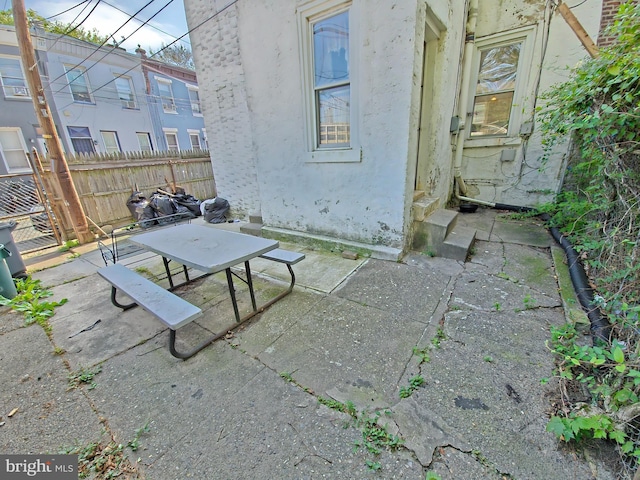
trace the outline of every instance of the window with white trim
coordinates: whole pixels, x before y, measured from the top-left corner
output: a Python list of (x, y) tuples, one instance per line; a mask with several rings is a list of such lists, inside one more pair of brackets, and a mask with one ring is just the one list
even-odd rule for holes
[(25, 78), (20, 60), (16, 58), (0, 56), (0, 80), (5, 98), (30, 98), (30, 93)]
[(190, 139), (191, 149), (198, 150), (202, 148), (201, 146), (200, 137), (200, 132), (197, 130), (187, 130)]
[(353, 120), (357, 118), (353, 92), (356, 72), (354, 71), (355, 45), (351, 40), (354, 36), (353, 20), (356, 16), (352, 2), (341, 0), (318, 0), (298, 9), (298, 21), (301, 59), (303, 67), (303, 79), (305, 116), (308, 147), (311, 153), (309, 161), (360, 161), (360, 153), (357, 144), (357, 130)]
[(191, 106), (192, 112), (194, 116), (202, 116), (198, 87), (188, 86), (188, 90)]
[(163, 130), (165, 138), (167, 145), (167, 151), (174, 151), (178, 152), (180, 151), (177, 134), (178, 129), (170, 128), (164, 128)]
[(74, 149), (76, 153), (92, 154), (95, 153), (95, 146), (88, 127), (67, 126), (67, 129)]
[(150, 152), (153, 151), (150, 134), (147, 132), (137, 132), (136, 135), (137, 136), (140, 148), (140, 151), (146, 152)]
[(468, 134), (470, 139), (512, 135), (518, 132), (521, 115), (521, 107), (525, 94), (524, 89), (526, 82), (520, 80), (526, 78), (531, 56), (528, 46), (534, 30), (529, 28), (522, 30), (496, 35), (477, 41), (474, 62), (476, 77), (473, 83), (472, 102), (473, 100), (471, 125)]
[(8, 173), (19, 173), (31, 171), (31, 168), (27, 158), (27, 149), (20, 127), (0, 127), (0, 157), (5, 165), (6, 169)]
[(90, 90), (88, 79), (86, 75), (86, 69), (83, 67), (74, 67), (65, 65), (66, 77), (74, 102), (83, 103), (94, 103)]
[(119, 153), (121, 150), (117, 134), (117, 132), (113, 131), (101, 131), (102, 136), (106, 152), (111, 154), (114, 153)]
[(156, 78), (158, 86), (159, 95), (162, 103), (163, 111), (166, 113), (176, 113), (176, 106), (174, 98), (172, 89), (171, 80), (160, 78)]
[(132, 81), (130, 77), (116, 75), (114, 83), (115, 83), (116, 89), (123, 108), (128, 109), (136, 109), (138, 108), (135, 97), (134, 92)]

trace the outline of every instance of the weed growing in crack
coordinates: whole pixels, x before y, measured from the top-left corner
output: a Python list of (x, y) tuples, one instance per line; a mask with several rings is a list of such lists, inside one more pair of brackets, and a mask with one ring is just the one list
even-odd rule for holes
[[(83, 479), (90, 476), (93, 478), (111, 479), (119, 477), (123, 475), (127, 478), (138, 478), (137, 468), (132, 465), (125, 454), (125, 448), (129, 447), (132, 451), (136, 451), (140, 445), (139, 441), (141, 436), (149, 431), (149, 423), (138, 429), (137, 430), (133, 440), (125, 444), (119, 444), (112, 440), (106, 445), (100, 442), (92, 442), (86, 445), (76, 445), (64, 448), (58, 453), (65, 454), (73, 454), (78, 455), (78, 478)], [(126, 474), (135, 475), (135, 477), (126, 475)]]
[(426, 363), (430, 362), (430, 357), (428, 353), (428, 349), (426, 348), (419, 348), (416, 346), (417, 347), (413, 347), (413, 354), (417, 356), (420, 360), (419, 364)]
[(356, 426), (362, 430), (362, 439), (355, 442), (354, 452), (362, 447), (375, 456), (380, 455), (385, 448), (392, 451), (397, 449), (403, 444), (403, 440), (399, 437), (388, 432), (386, 426), (379, 426), (378, 420), (382, 414), (380, 411), (374, 411), (373, 416), (369, 416), (363, 411), (361, 416), (356, 421)]
[(426, 472), (425, 480), (441, 480), (441, 477), (436, 473), (432, 471), (427, 471), (429, 472)]
[(535, 308), (536, 300), (529, 294), (528, 294), (524, 297), (523, 301), (525, 309), (530, 309)]
[(81, 368), (77, 372), (73, 372), (69, 373), (68, 378), (70, 389), (79, 387), (83, 383), (89, 385), (88, 389), (91, 390), (97, 387), (97, 383), (93, 382), (93, 378), (99, 373), (100, 373), (102, 369), (101, 365), (98, 365), (92, 368)]
[(52, 296), (53, 292), (42, 287), (40, 280), (34, 280), (29, 277), (25, 279), (15, 279), (17, 294), (13, 299), (8, 299), (4, 297), (0, 296), (0, 305), (5, 305), (18, 312), (24, 314), (25, 325), (29, 325), (33, 323), (39, 324), (45, 331), (47, 335), (51, 338), (51, 328), (48, 319), (55, 314), (54, 309), (59, 306), (63, 305), (67, 302), (66, 298), (56, 302), (43, 301), (42, 299)]
[(406, 398), (410, 397), (413, 393), (415, 391), (425, 383), (425, 381), (423, 377), (419, 375), (416, 375), (409, 380), (409, 385), (401, 387), (398, 395), (402, 398)]
[(446, 336), (442, 327), (439, 327), (436, 332), (436, 335), (432, 338), (431, 342), (434, 347), (436, 348), (440, 348), (440, 344), (442, 340), (446, 339)]
[(495, 310), (499, 312), (501, 309), (501, 304), (499, 302), (495, 302), (493, 306), (494, 306)]
[(318, 402), (334, 410), (339, 411), (345, 413), (349, 415), (355, 419), (357, 418), (357, 412), (354, 404), (350, 401), (343, 403), (335, 400), (322, 397), (318, 396)]

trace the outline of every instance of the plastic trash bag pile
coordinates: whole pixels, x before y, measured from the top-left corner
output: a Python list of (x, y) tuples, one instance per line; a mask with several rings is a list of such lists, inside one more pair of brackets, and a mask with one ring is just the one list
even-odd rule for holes
[(135, 189), (127, 200), (126, 204), (134, 219), (143, 229), (156, 225), (163, 225), (203, 215), (206, 222), (213, 223), (223, 223), (227, 221), (226, 216), (230, 208), (228, 200), (218, 197), (202, 201), (187, 193), (180, 187), (176, 187), (172, 193), (159, 189), (154, 192), (148, 198), (143, 194)]

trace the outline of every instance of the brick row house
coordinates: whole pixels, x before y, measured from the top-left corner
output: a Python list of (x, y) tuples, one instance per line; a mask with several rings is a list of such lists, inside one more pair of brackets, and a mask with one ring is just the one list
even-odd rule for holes
[[(539, 95), (555, 83), (565, 80), (571, 68), (587, 56), (587, 51), (568, 22), (559, 14), (557, 1), (447, 0), (273, 0), (269, 2), (184, 0), (206, 125), (217, 189), (241, 215), (261, 217), (263, 235), (312, 239), (332, 239), (369, 249), (375, 256), (396, 259), (411, 247), (425, 215), (464, 200), (529, 207), (552, 199), (562, 186), (566, 162), (566, 144), (545, 159), (536, 122), (536, 109), (543, 105)], [(591, 0), (567, 5), (580, 25), (596, 43), (606, 11), (616, 2)]]
[[(120, 48), (108, 46), (103, 47), (70, 37), (47, 33), (36, 27), (31, 30), (39, 70), (58, 133), (66, 152), (76, 154), (116, 154), (130, 152), (206, 149), (204, 122), (197, 95), (198, 87), (196, 73), (188, 69), (169, 65), (146, 57), (143, 52), (129, 53)], [(2, 89), (0, 101), (0, 174), (29, 172), (30, 168), (24, 153), (35, 147), (41, 155), (46, 156), (46, 144), (36, 118), (19, 51), (14, 26), (1, 25), (0, 30), (0, 82)]]

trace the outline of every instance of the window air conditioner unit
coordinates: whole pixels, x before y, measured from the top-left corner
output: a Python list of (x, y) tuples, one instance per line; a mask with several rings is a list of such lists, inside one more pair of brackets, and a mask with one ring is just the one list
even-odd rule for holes
[(29, 95), (28, 90), (26, 87), (15, 87), (14, 85), (13, 90), (13, 95), (16, 96), (27, 96)]
[(192, 111), (196, 113), (200, 113), (200, 104), (194, 103), (191, 104)]
[(133, 101), (123, 101), (123, 104), (125, 108), (131, 109), (135, 109), (136, 107), (136, 103)]

